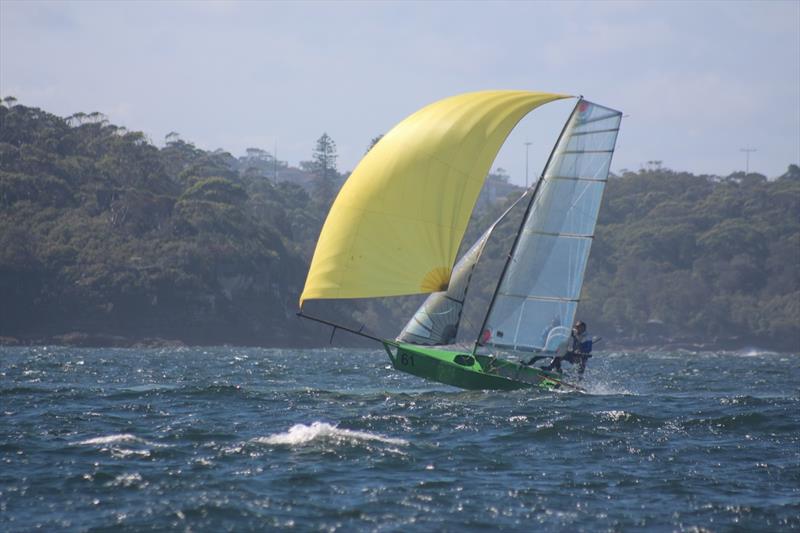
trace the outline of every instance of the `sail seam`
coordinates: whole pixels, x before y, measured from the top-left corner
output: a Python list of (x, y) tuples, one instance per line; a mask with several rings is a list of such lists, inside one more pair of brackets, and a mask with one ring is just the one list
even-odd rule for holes
[(613, 153), (613, 150), (565, 150), (559, 153), (566, 154), (573, 154), (596, 153)]

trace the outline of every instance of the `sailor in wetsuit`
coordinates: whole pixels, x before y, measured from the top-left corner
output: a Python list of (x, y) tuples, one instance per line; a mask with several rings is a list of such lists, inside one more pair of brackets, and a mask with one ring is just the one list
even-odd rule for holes
[(574, 365), (579, 364), (579, 375), (582, 376), (585, 370), (587, 361), (591, 356), (591, 343), (586, 341), (586, 324), (581, 321), (577, 321), (572, 330), (570, 337), (567, 342), (565, 354), (560, 356), (554, 356), (551, 363), (541, 368), (544, 370), (554, 370), (560, 373), (562, 370), (561, 365), (562, 361), (566, 361)]

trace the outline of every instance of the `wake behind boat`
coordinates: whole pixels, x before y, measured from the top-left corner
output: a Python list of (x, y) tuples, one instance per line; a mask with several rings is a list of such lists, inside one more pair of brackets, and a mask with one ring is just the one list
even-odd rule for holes
[[(579, 98), (556, 142), (541, 178), (516, 201), (452, 267), (481, 186), (494, 158), (513, 127), (536, 107), (567, 96), (523, 91), (486, 91), (455, 96), (429, 105), (395, 126), (364, 158), (341, 189), (322, 228), (300, 303), (300, 315), (382, 342), (395, 369), (465, 389), (581, 388), (561, 380), (560, 374), (520, 363), (525, 356), (563, 353), (577, 309), (592, 241), (622, 113)], [(303, 303), (310, 299), (337, 299), (394, 296), (431, 293), (395, 340), (378, 338), (302, 312)], [(515, 210), (525, 210), (509, 254), (495, 285), (478, 337), (467, 348), (455, 346), (474, 270), (497, 227)]]

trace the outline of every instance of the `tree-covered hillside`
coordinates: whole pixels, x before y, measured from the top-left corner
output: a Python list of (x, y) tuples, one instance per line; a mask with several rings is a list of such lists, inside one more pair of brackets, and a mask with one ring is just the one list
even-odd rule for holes
[(153, 146), (140, 132), (128, 132), (105, 122), (100, 115), (80, 115), (64, 119), (40, 110), (17, 105), (0, 111), (0, 335), (22, 339), (47, 339), (76, 332), (72, 339), (101, 336), (99, 342), (153, 337), (205, 343), (289, 344), (299, 338), (292, 310), (306, 270), (305, 254), (321, 226), (322, 216), (309, 207), (311, 197), (302, 187), (288, 183), (271, 183), (261, 172), (226, 153), (204, 151), (173, 137), (163, 149)]
[(800, 315), (800, 168), (792, 164), (786, 174), (770, 182), (763, 175), (737, 173), (722, 179), (712, 176), (699, 176), (662, 169), (625, 175), (609, 181), (589, 265), (581, 311), (611, 338), (622, 337), (633, 340), (667, 339), (733, 346), (751, 345), (800, 349), (800, 329), (797, 320)]
[[(7, 342), (71, 342), (125, 344), (146, 339), (168, 339), (191, 343), (302, 345), (326, 343), (330, 331), (295, 318), (296, 302), (324, 215), (343, 179), (336, 169), (335, 142), (325, 133), (310, 150), (312, 158), (295, 170), (255, 147), (239, 158), (222, 151), (206, 152), (170, 133), (163, 148), (156, 147), (142, 134), (111, 125), (98, 113), (61, 118), (36, 108), (0, 105), (0, 335)], [(700, 176), (657, 168), (610, 179), (589, 266), (580, 312), (595, 334), (626, 343), (698, 343), (731, 346), (754, 345), (795, 350), (800, 347), (800, 330), (795, 319), (800, 313), (800, 169), (793, 164), (785, 175), (771, 181), (760, 175)], [(419, 296), (396, 300), (329, 304), (324, 311), (350, 324), (365, 323), (368, 329), (389, 335), (397, 333), (414, 309)], [(504, 201), (491, 201), (502, 188), (492, 176), (487, 193), (476, 211), (465, 242), (470, 242), (504, 207)], [(487, 261), (501, 263), (510, 232), (488, 250)]]

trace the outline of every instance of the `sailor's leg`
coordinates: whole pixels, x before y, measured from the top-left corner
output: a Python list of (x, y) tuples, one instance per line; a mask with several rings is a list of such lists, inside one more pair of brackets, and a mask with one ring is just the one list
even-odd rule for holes
[(521, 360), (520, 363), (521, 364), (525, 366), (529, 366), (539, 361), (540, 360), (545, 359), (549, 356), (534, 356), (529, 359), (530, 360), (524, 361), (526, 360)]
[(547, 365), (541, 368), (544, 370), (551, 370), (555, 369), (557, 372), (561, 372), (561, 365), (562, 357), (556, 356), (554, 356), (551, 362)]

